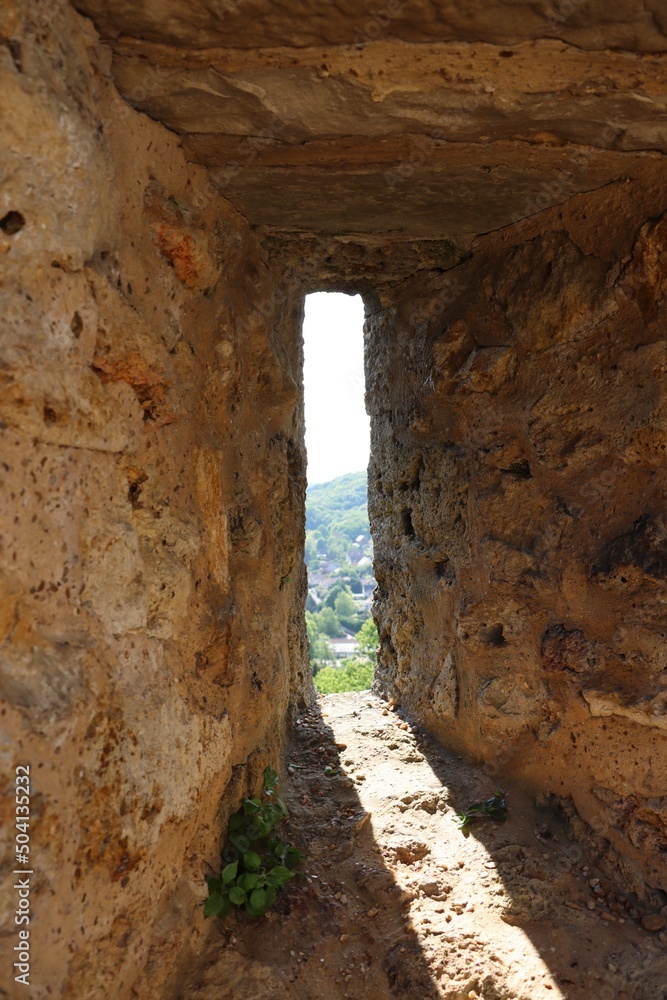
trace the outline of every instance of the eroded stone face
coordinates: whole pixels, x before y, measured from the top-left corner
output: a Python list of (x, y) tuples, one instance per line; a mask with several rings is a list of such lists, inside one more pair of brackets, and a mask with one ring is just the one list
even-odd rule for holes
[[(548, 212), (529, 230), (520, 226), (480, 244), (473, 259), (443, 278), (423, 277), (403, 283), (385, 312), (368, 320), (367, 351), (373, 444), (369, 489), (379, 595), (376, 610), (382, 639), (379, 685), (465, 754), (493, 764), (491, 775), (517, 774), (536, 787), (571, 799), (596, 833), (613, 847), (640, 889), (665, 885), (664, 770), (667, 750), (664, 671), (665, 473), (663, 451), (665, 352), (662, 279), (665, 265), (665, 181), (656, 189), (646, 179), (607, 190), (605, 217), (583, 195), (565, 213)], [(601, 238), (597, 253), (585, 234), (590, 224)]]
[[(303, 460), (300, 391), (300, 299), (281, 292), (246, 224), (211, 186), (204, 170), (187, 164), (175, 137), (121, 101), (108, 75), (108, 60), (88, 23), (67, 8), (52, 7), (41, 21), (31, 4), (16, 4), (8, 9), (11, 45), (0, 48), (3, 126), (0, 253), (3, 328), (0, 340), (0, 426), (3, 487), (0, 502), (0, 674), (3, 774), (8, 789), (17, 764), (31, 766), (32, 996), (115, 998), (159, 994), (180, 957), (206, 933), (199, 905), (206, 893), (203, 875), (216, 860), (225, 819), (268, 762), (277, 763), (288, 705), (304, 689), (307, 660), (302, 619)], [(7, 812), (3, 842), (2, 927), (6, 942), (14, 942), (13, 813)], [(24, 995), (25, 987), (2, 976), (11, 997)]]

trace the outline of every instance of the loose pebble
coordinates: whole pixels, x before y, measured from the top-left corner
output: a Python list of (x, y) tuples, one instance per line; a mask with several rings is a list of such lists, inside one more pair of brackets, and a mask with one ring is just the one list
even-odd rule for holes
[(667, 920), (661, 913), (645, 914), (641, 919), (641, 925), (646, 931), (656, 932), (664, 930), (667, 925)]

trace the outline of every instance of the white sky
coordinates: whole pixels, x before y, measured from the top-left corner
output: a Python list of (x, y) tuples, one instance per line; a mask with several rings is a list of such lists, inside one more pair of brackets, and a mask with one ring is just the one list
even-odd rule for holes
[(325, 482), (345, 473), (365, 470), (368, 464), (370, 449), (369, 419), (364, 407), (363, 328), (363, 303), (361, 297), (334, 293), (315, 293), (306, 297), (304, 327), (304, 368), (306, 445), (308, 457), (307, 477), (309, 483)]

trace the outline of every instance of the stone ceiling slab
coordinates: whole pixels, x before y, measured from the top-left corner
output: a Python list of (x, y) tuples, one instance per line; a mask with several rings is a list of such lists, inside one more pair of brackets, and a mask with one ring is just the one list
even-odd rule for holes
[(463, 253), (476, 236), (641, 170), (647, 156), (659, 159), (667, 152), (667, 11), (662, 0), (621, 0), (615, 6), (601, 0), (482, 0), (464, 6), (447, 0), (388, 0), (383, 12), (365, 0), (340, 0), (324, 9), (312, 0), (202, 0), (193, 4), (184, 0), (77, 0), (113, 47), (113, 76), (120, 92), (131, 105), (180, 135), (188, 158), (209, 167), (213, 183), (254, 225), (282, 231), (335, 236), (447, 240)]
[[(186, 53), (173, 47), (123, 44), (117, 47), (113, 70), (119, 89), (133, 105), (178, 132), (265, 136), (284, 142), (299, 142), (316, 137), (394, 135), (407, 132), (435, 133), (449, 141), (550, 135), (566, 142), (599, 143), (624, 149), (667, 149), (667, 57), (611, 53), (585, 53), (559, 42), (530, 42), (505, 51), (490, 45), (447, 44), (418, 46), (378, 43), (352, 53), (330, 48), (249, 53), (216, 49)], [(608, 124), (615, 132), (613, 140), (600, 139)]]
[(259, 47), (287, 46), (298, 47), (326, 44), (349, 45), (375, 40), (379, 36), (415, 43), (455, 40), (513, 45), (531, 38), (562, 38), (584, 49), (624, 49), (632, 51), (659, 52), (667, 49), (667, 12), (663, 0), (560, 0), (473, 0), (464, 4), (456, 0), (340, 0), (323, 6), (320, 0), (134, 0), (76, 0), (75, 7), (92, 18), (103, 37), (114, 38), (123, 35), (195, 48), (222, 46), (251, 49)]
[(560, 203), (575, 194), (596, 189), (656, 162), (657, 154), (612, 154), (590, 149), (585, 160), (574, 158), (582, 152), (571, 148), (547, 150), (524, 144), (494, 143), (487, 146), (454, 144), (439, 148), (413, 175), (397, 173), (394, 163), (372, 163), (373, 152), (364, 167), (346, 165), (314, 166), (307, 163), (286, 165), (264, 163), (261, 157), (251, 162), (237, 161), (236, 168), (211, 169), (212, 182), (256, 225), (288, 230), (319, 233), (381, 235), (450, 240), (461, 250), (467, 249), (477, 235), (498, 229)]

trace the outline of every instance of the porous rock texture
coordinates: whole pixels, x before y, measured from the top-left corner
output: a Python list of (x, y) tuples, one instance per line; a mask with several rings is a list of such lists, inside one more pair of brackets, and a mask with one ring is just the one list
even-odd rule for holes
[(370, 507), (376, 545), (377, 614), (382, 640), (378, 683), (432, 730), (471, 758), (495, 762), (499, 781), (510, 774), (575, 803), (579, 813), (610, 847), (636, 888), (665, 889), (667, 712), (664, 587), (667, 553), (664, 517), (666, 421), (664, 383), (667, 360), (664, 337), (665, 178), (654, 172), (606, 188), (603, 195), (580, 196), (529, 225), (519, 225), (480, 242), (473, 258), (444, 277), (429, 275), (405, 281), (367, 325), (368, 402), (373, 418), (373, 453), (369, 476)]
[[(565, 803), (579, 837), (596, 837), (622, 878), (644, 897), (666, 892), (664, 411), (667, 172), (667, 24), (660, 0), (452, 3), (292, 2), (185, 0), (4, 0), (0, 27), (3, 137), (0, 193), (2, 510), (0, 607), (3, 781), (23, 762), (31, 765), (36, 956), (33, 995), (122, 1000), (160, 994), (172, 972), (202, 946), (203, 872), (215, 860), (226, 818), (269, 761), (278, 762), (291, 709), (308, 697), (303, 551), (304, 483), (300, 326), (304, 293), (319, 288), (363, 292), (367, 306), (367, 396), (374, 440), (369, 492), (379, 586), (375, 611), (382, 637), (377, 687), (455, 748)], [(9, 876), (2, 885), (3, 941), (12, 942), (15, 893)], [(13, 831), (13, 798), (4, 819)]]
[(27, 763), (31, 772), (32, 996), (115, 997), (159, 995), (176, 954), (195, 945), (205, 929), (200, 913), (205, 865), (215, 863), (226, 815), (279, 755), (288, 708), (306, 689), (307, 657), (302, 623), (305, 579), (301, 550), (305, 488), (300, 385), (301, 301), (280, 292), (246, 223), (209, 184), (204, 169), (188, 165), (173, 135), (126, 106), (108, 78), (108, 59), (89, 23), (67, 6), (41, 25), (29, 4), (6, 10), (13, 44), (2, 46), (3, 136), (2, 236), (2, 353), (0, 367), (2, 494), (0, 609), (3, 786), (4, 813), (2, 995), (26, 996), (26, 987), (10, 980), (14, 927), (14, 768)]

